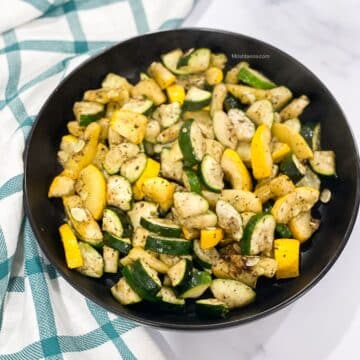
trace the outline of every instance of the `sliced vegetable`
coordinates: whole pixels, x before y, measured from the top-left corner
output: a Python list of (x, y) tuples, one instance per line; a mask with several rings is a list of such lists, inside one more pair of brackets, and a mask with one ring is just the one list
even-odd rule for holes
[(232, 149), (235, 149), (238, 141), (234, 127), (232, 122), (226, 114), (222, 111), (216, 111), (213, 116), (213, 126), (216, 139), (223, 145)]
[(208, 212), (194, 216), (187, 217), (183, 219), (179, 219), (183, 227), (185, 227), (191, 229), (198, 229), (200, 230), (204, 228), (207, 228), (216, 226), (217, 222), (217, 217), (212, 211), (208, 211)]
[(313, 157), (313, 153), (307, 143), (301, 135), (283, 124), (275, 123), (272, 127), (272, 134), (281, 142), (288, 144), (292, 151), (298, 158), (299, 160), (303, 160), (308, 159)]
[(293, 235), (288, 225), (284, 224), (276, 224), (275, 231), (276, 236), (280, 238), (292, 238), (293, 236)]
[(131, 183), (133, 183), (137, 180), (138, 180), (141, 175), (144, 171), (146, 167), (147, 162), (147, 158), (145, 154), (143, 153), (139, 153), (134, 157), (127, 161), (122, 164), (121, 169), (121, 175), (125, 178)]
[[(161, 150), (161, 175), (167, 178), (167, 179), (171, 179), (180, 182), (182, 178), (183, 172), (183, 162), (180, 160), (174, 160), (174, 155), (173, 151), (166, 148), (165, 148)], [(182, 158), (182, 153), (181, 156)]]
[(95, 278), (99, 278), (103, 275), (104, 269), (104, 262), (102, 256), (92, 246), (87, 243), (79, 242), (79, 247), (83, 261), (83, 265), (76, 268), (77, 271), (86, 276)]
[(155, 105), (159, 105), (166, 102), (166, 97), (165, 95), (157, 83), (152, 79), (144, 79), (146, 80), (142, 80), (134, 86), (131, 90), (131, 95), (133, 98), (137, 98), (144, 97), (150, 99)]
[(205, 73), (206, 80), (209, 85), (213, 86), (221, 83), (223, 79), (223, 73), (221, 69), (213, 66), (208, 68)]
[(311, 187), (317, 190), (321, 190), (320, 189), (321, 182), (319, 176), (311, 170), (309, 166), (306, 166), (306, 169), (305, 174), (300, 181), (296, 183), (296, 186), (299, 187)]
[(282, 161), (285, 157), (291, 153), (291, 149), (290, 148), (287, 144), (283, 143), (276, 142), (273, 146), (272, 149), (272, 153), (271, 155), (274, 163), (278, 163)]
[(214, 279), (210, 287), (213, 294), (216, 299), (223, 302), (231, 309), (245, 306), (249, 304), (255, 300), (256, 295), (254, 291), (250, 287), (239, 281), (227, 279)]
[(307, 122), (309, 123), (302, 124), (300, 132), (301, 134), (308, 144), (313, 151), (317, 151), (320, 150), (321, 144), (321, 138), (320, 140), (321, 134), (321, 127), (320, 123), (313, 123)]
[(251, 68), (248, 66), (242, 66), (239, 70), (238, 75), (238, 79), (244, 83), (247, 84), (252, 87), (262, 89), (270, 89), (276, 87), (275, 83), (274, 83), (260, 72)]
[(230, 93), (227, 93), (223, 103), (224, 110), (227, 112), (232, 109), (241, 109), (242, 107), (241, 102), (234, 96)]
[(208, 139), (214, 139), (214, 132), (212, 124), (212, 120), (209, 111), (203, 110), (199, 110), (201, 111), (194, 111), (196, 112), (188, 111), (184, 112), (183, 115), (184, 120), (188, 120), (192, 119), (196, 122), (200, 129), (204, 137)]
[(142, 300), (140, 296), (132, 289), (126, 280), (124, 276), (111, 288), (111, 292), (114, 297), (120, 304), (125, 305), (129, 305), (141, 302)]
[(222, 228), (219, 228), (215, 227), (213, 228), (209, 228), (201, 229), (200, 242), (200, 247), (203, 249), (207, 249), (214, 248), (223, 238), (224, 237)]
[(76, 102), (74, 105), (73, 110), (76, 118), (79, 123), (80, 126), (86, 126), (90, 124), (90, 123), (98, 120), (103, 117), (104, 113), (104, 106), (101, 104), (95, 102), (91, 102), (83, 101), (81, 102)]
[(162, 210), (166, 211), (172, 206), (173, 200), (173, 196), (175, 188), (173, 183), (171, 183), (165, 179), (160, 177), (153, 177), (145, 180), (142, 186), (142, 191), (145, 197), (158, 204)]
[(174, 84), (166, 88), (167, 95), (171, 103), (178, 102), (181, 106), (184, 102), (185, 98), (185, 91), (184, 87), (178, 84)]
[(101, 86), (103, 87), (101, 88), (110, 88), (114, 89), (123, 87), (130, 91), (132, 87), (132, 85), (128, 82), (126, 78), (114, 73), (109, 73), (102, 82)]
[(213, 90), (210, 107), (210, 113), (213, 117), (216, 111), (221, 111), (223, 108), (223, 103), (226, 97), (227, 91), (226, 87), (225, 85), (221, 83), (216, 85)]
[(242, 238), (243, 234), (243, 222), (241, 216), (233, 206), (229, 203), (222, 200), (218, 200), (216, 204), (216, 212), (218, 219), (218, 225), (225, 231), (228, 236), (234, 240), (238, 241)]
[(133, 228), (131, 224), (128, 216), (125, 212), (120, 209), (113, 206), (108, 206), (104, 211), (104, 215), (102, 221), (102, 229), (105, 231), (118, 237), (128, 237), (132, 236)]
[(302, 114), (305, 108), (310, 102), (307, 96), (303, 95), (298, 98), (292, 100), (280, 113), (280, 115), (283, 121), (286, 120), (290, 119), (297, 118)]
[(60, 174), (53, 179), (49, 188), (48, 195), (49, 198), (54, 197), (62, 197), (64, 196), (73, 195), (75, 191), (75, 181), (72, 179), (66, 176)]
[(273, 106), (269, 100), (259, 100), (250, 105), (246, 112), (246, 114), (255, 124), (259, 125), (264, 124), (271, 128), (274, 118)]
[(180, 217), (184, 218), (199, 215), (207, 212), (209, 208), (209, 204), (204, 198), (199, 195), (195, 193), (189, 192), (175, 192), (173, 197), (174, 199), (174, 206), (176, 211)]
[(129, 101), (124, 104), (121, 108), (121, 110), (125, 110), (130, 111), (141, 114), (148, 115), (151, 111), (153, 107), (153, 103), (151, 100), (147, 99), (141, 99), (137, 98), (135, 99), (131, 98)]
[(192, 245), (190, 241), (180, 238), (164, 237), (154, 234), (149, 234), (146, 240), (145, 249), (153, 251), (160, 254), (177, 255), (175, 256), (182, 255), (189, 255), (192, 249)]
[(273, 106), (274, 110), (278, 111), (279, 110), (283, 108), (291, 99), (292, 97), (292, 93), (288, 88), (284, 86), (280, 86), (269, 90), (266, 93), (264, 97), (270, 100)]
[[(130, 250), (130, 251), (127, 257), (123, 258), (120, 262), (126, 265), (140, 259), (149, 265), (151, 268), (160, 273), (165, 274), (169, 271), (169, 266), (162, 261), (158, 259), (149, 251), (147, 251), (140, 247), (135, 247)], [(124, 260), (128, 258), (131, 261), (126, 261)]]
[[(309, 239), (313, 234), (320, 226), (320, 220), (312, 218), (310, 211), (304, 211), (299, 214), (293, 218), (289, 222), (289, 227), (294, 238), (298, 240), (302, 243)], [(289, 236), (285, 237), (289, 238)]]
[(297, 118), (291, 118), (293, 119), (289, 119), (283, 122), (283, 124), (287, 126), (294, 131), (298, 133), (300, 133), (301, 127), (301, 123), (299, 119)]
[(270, 144), (271, 138), (271, 133), (268, 127), (263, 124), (258, 127), (252, 140), (251, 145), (251, 163), (254, 177), (257, 179), (262, 179), (271, 176), (273, 162), (272, 161)]
[(179, 122), (167, 128), (160, 132), (160, 133), (157, 137), (157, 142), (161, 144), (167, 144), (174, 141), (178, 139), (178, 136), (181, 128), (183, 124), (183, 122)]
[(252, 190), (252, 181), (251, 176), (248, 170), (241, 159), (237, 152), (231, 149), (226, 149), (223, 153), (221, 159), (221, 167), (225, 174), (225, 178), (229, 180), (231, 184), (233, 189), (236, 189), (250, 191)]
[(171, 281), (172, 286), (175, 287), (180, 287), (185, 285), (190, 279), (192, 275), (193, 266), (191, 261), (188, 259), (181, 259), (181, 260), (171, 267), (168, 271), (168, 275)]
[(274, 217), (268, 214), (257, 214), (252, 217), (247, 224), (244, 230), (244, 234), (240, 242), (241, 249), (243, 255), (256, 255), (263, 251), (270, 252), (272, 248), (273, 244), (274, 236), (274, 232), (276, 223)]
[(148, 158), (146, 164), (146, 166), (140, 177), (137, 180), (133, 186), (132, 191), (133, 189), (134, 198), (137, 200), (141, 200), (145, 195), (142, 188), (145, 181), (150, 178), (157, 177), (160, 171), (160, 164), (156, 161), (150, 158)]
[(197, 88), (197, 87), (194, 86), (190, 88), (186, 94), (183, 105), (183, 111), (195, 111), (200, 110), (210, 104), (212, 95), (211, 92)]
[(108, 246), (104, 245), (103, 248), (104, 269), (104, 272), (109, 273), (117, 273), (118, 269), (119, 257), (119, 251)]
[(160, 87), (162, 89), (164, 89), (171, 85), (176, 81), (176, 77), (165, 67), (162, 64), (158, 62), (153, 62), (148, 69), (148, 72), (151, 77), (153, 77)]
[(131, 186), (127, 179), (121, 176), (113, 175), (108, 178), (107, 183), (107, 193), (106, 197), (108, 205), (113, 205), (123, 210), (130, 210), (131, 206), (132, 195), (132, 191)]
[(200, 240), (194, 240), (193, 245), (193, 249), (194, 255), (196, 262), (200, 264), (203, 268), (211, 268), (211, 267), (216, 261), (220, 259), (219, 253), (218, 252), (215, 248), (203, 249), (200, 245)]
[(128, 215), (130, 219), (134, 229), (135, 229), (140, 226), (140, 222), (142, 217), (146, 218), (155, 216), (159, 215), (157, 210), (159, 206), (154, 203), (145, 201), (139, 201), (134, 204), (133, 208), (129, 211), (128, 210)]
[(223, 173), (222, 169), (220, 165), (214, 158), (207, 154), (203, 158), (200, 168), (200, 173), (202, 180), (206, 187), (212, 191), (217, 192), (221, 192), (224, 186), (223, 177)]
[(280, 165), (280, 171), (289, 177), (292, 181), (296, 182), (300, 181), (302, 177), (306, 174), (306, 168), (299, 160), (296, 156), (295, 154), (288, 154), (282, 161)]
[(250, 142), (255, 132), (255, 126), (253, 122), (246, 116), (244, 112), (238, 109), (230, 109), (228, 112), (228, 116), (234, 127), (234, 130), (239, 141)]
[(276, 273), (276, 278), (279, 279), (293, 278), (299, 276), (300, 249), (300, 241), (293, 239), (288, 239), (278, 239), (274, 241), (274, 253), (275, 259), (278, 263), (278, 267)]
[(248, 86), (240, 85), (227, 84), (227, 90), (234, 96), (239, 99), (242, 104), (251, 104), (255, 102), (257, 100), (265, 99), (267, 96), (267, 92), (266, 90), (253, 88)]
[(75, 235), (72, 230), (68, 224), (64, 224), (59, 227), (59, 231), (64, 248), (65, 256), (67, 267), (71, 269), (83, 266), (83, 260), (78, 242)]
[(313, 188), (307, 187), (298, 187), (292, 192), (276, 200), (272, 209), (271, 213), (275, 218), (277, 223), (288, 223), (290, 219), (296, 216), (301, 212), (310, 210), (314, 204), (318, 201), (319, 197), (319, 191)]
[(128, 238), (119, 237), (115, 235), (105, 231), (103, 240), (105, 245), (112, 248), (118, 250), (120, 253), (124, 254), (128, 254), (130, 250), (132, 247), (131, 240)]
[(210, 62), (211, 51), (206, 48), (199, 48), (189, 52), (179, 58), (177, 65), (177, 69), (186, 74), (193, 73), (202, 72), (206, 70), (209, 66)]
[(177, 298), (175, 293), (170, 287), (164, 286), (163, 286), (157, 295), (157, 299), (161, 301), (160, 306), (161, 309), (165, 311), (177, 312), (184, 311), (185, 307), (185, 301), (186, 300)]
[(253, 212), (258, 213), (262, 211), (262, 204), (259, 198), (253, 193), (248, 191), (240, 190), (230, 190), (226, 189), (222, 191), (220, 199), (229, 202), (239, 213), (249, 211)]
[(192, 170), (188, 170), (190, 169), (183, 171), (183, 182), (186, 188), (189, 192), (192, 192), (200, 194), (201, 192), (201, 184), (199, 179), (196, 173)]
[(144, 228), (154, 233), (167, 237), (180, 237), (182, 232), (181, 228), (172, 221), (168, 219), (164, 219), (152, 217), (147, 217), (149, 218), (141, 218), (140, 223)]
[(209, 287), (211, 285), (212, 281), (211, 275), (206, 271), (199, 271), (194, 269), (192, 275), (190, 279), (184, 286), (179, 289), (180, 297), (184, 299), (189, 298), (197, 298), (201, 296)]
[(332, 176), (336, 174), (335, 163), (335, 152), (333, 151), (315, 151), (313, 152), (314, 156), (310, 161), (309, 161), (312, 168), (315, 172), (321, 175), (326, 176)]
[(195, 311), (197, 314), (199, 316), (206, 319), (211, 319), (222, 318), (226, 317), (229, 312), (229, 308), (225, 302), (212, 298), (208, 299), (205, 299), (197, 300), (195, 306)]

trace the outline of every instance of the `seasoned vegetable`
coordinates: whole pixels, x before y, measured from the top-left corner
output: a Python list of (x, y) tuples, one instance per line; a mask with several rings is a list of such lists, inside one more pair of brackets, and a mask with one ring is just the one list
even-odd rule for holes
[(74, 118), (67, 123), (68, 134), (62, 135), (57, 158), (63, 169), (50, 183), (48, 197), (62, 198), (66, 216), (65, 223), (59, 229), (67, 266), (87, 276), (98, 278), (107, 272), (106, 282), (118, 278), (110, 293), (124, 306), (149, 301), (161, 311), (176, 312), (193, 309), (198, 316), (207, 319), (225, 317), (232, 308), (245, 306), (255, 300), (257, 280), (261, 277), (287, 279), (299, 276), (301, 244), (313, 238), (321, 223), (312, 216), (315, 204), (320, 200), (324, 204), (330, 202), (333, 194), (322, 181), (337, 180), (335, 152), (321, 148), (321, 123), (304, 121), (303, 112), (311, 113), (310, 100), (305, 94), (294, 98), (291, 89), (281, 84), (277, 85), (249, 63), (227, 64), (227, 54), (216, 54), (207, 48), (178, 49), (163, 54), (148, 65), (146, 72), (139, 72), (138, 81), (131, 84), (125, 77), (112, 73), (107, 74), (101, 83), (89, 90), (73, 106)]

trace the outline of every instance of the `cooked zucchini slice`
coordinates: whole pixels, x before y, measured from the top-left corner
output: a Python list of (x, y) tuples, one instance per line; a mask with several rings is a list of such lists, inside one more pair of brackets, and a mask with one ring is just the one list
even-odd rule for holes
[(209, 287), (211, 285), (212, 281), (211, 275), (206, 271), (199, 271), (194, 268), (192, 275), (185, 285), (180, 288), (179, 291), (180, 297), (184, 299), (189, 298), (197, 298), (201, 296)]
[(290, 154), (284, 158), (280, 165), (280, 171), (289, 177), (292, 181), (296, 182), (300, 181), (302, 177), (306, 174), (306, 166), (303, 165), (296, 156), (295, 154)]
[(291, 118), (293, 119), (289, 119), (283, 122), (283, 124), (287, 126), (294, 131), (298, 133), (300, 133), (301, 129), (301, 123), (299, 119), (297, 118)]
[(157, 294), (161, 288), (161, 282), (158, 276), (156, 271), (154, 270), (142, 260), (138, 259), (131, 264), (124, 267), (122, 271), (123, 275), (132, 289), (142, 298), (151, 301), (155, 301)]
[(210, 113), (212, 117), (214, 115), (216, 111), (222, 111), (223, 109), (223, 103), (226, 97), (227, 91), (226, 85), (222, 83), (216, 85), (213, 90), (212, 95), (210, 107)]
[(146, 250), (150, 250), (160, 254), (165, 254), (178, 256), (183, 255), (189, 255), (192, 249), (192, 245), (190, 241), (183, 239), (179, 238), (165, 237), (159, 235), (153, 234), (149, 234), (146, 239), (145, 248)]
[(216, 111), (213, 116), (213, 126), (216, 139), (223, 145), (226, 147), (230, 147), (231, 149), (235, 149), (238, 141), (233, 122), (230, 119), (225, 112), (221, 111)]
[(105, 245), (112, 248), (117, 250), (121, 253), (127, 255), (129, 252), (132, 247), (131, 240), (128, 238), (122, 238), (108, 232), (104, 232), (104, 236), (103, 240)]
[(108, 206), (104, 211), (104, 215), (102, 221), (102, 228), (103, 230), (112, 234), (118, 237), (132, 237), (133, 228), (131, 224), (130, 220), (127, 214), (123, 211), (113, 206)]
[(103, 117), (104, 113), (104, 106), (101, 104), (94, 102), (82, 101), (80, 102), (76, 102), (74, 105), (73, 110), (76, 118), (79, 123), (80, 126), (86, 126), (92, 122), (96, 121)]
[(167, 274), (169, 277), (171, 281), (172, 286), (175, 287), (180, 287), (185, 285), (190, 279), (192, 275), (193, 266), (191, 261), (188, 259), (182, 259), (174, 265), (169, 269)]
[(259, 198), (253, 193), (249, 191), (239, 190), (224, 189), (221, 194), (220, 200), (221, 199), (228, 202), (240, 213), (245, 212), (251, 212), (260, 213), (262, 210), (262, 204)]
[(183, 111), (197, 111), (202, 109), (210, 104), (212, 95), (211, 92), (201, 89), (198, 88), (194, 86), (190, 88), (186, 94), (183, 105)]
[(202, 214), (207, 212), (209, 208), (209, 204), (203, 197), (198, 194), (191, 192), (174, 192), (174, 205), (175, 209), (179, 216), (183, 218), (190, 217)]
[(117, 273), (118, 269), (119, 259), (119, 251), (110, 247), (104, 244), (103, 249), (104, 268), (104, 272), (109, 273)]
[(184, 219), (180, 219), (182, 226), (189, 229), (198, 229), (200, 230), (206, 228), (210, 228), (216, 226), (217, 222), (217, 216), (211, 211), (206, 212), (208, 213), (201, 214), (194, 216), (187, 217)]
[(239, 141), (250, 142), (255, 132), (255, 126), (253, 122), (246, 116), (244, 112), (238, 109), (230, 109), (228, 112), (228, 116), (234, 127), (235, 132), (237, 137)]
[(141, 153), (136, 155), (136, 156), (125, 162), (121, 165), (121, 169), (120, 172), (123, 177), (127, 179), (130, 183), (134, 183), (141, 175), (145, 169), (147, 161), (147, 156), (143, 153)]
[(208, 139), (214, 139), (214, 132), (213, 128), (212, 121), (209, 111), (201, 110), (202, 111), (197, 111), (193, 112), (189, 111), (183, 113), (183, 116), (184, 120), (188, 120), (192, 119), (196, 122), (200, 129), (204, 137)]
[(177, 140), (179, 135), (179, 132), (183, 124), (183, 122), (178, 122), (160, 132), (160, 133), (157, 137), (157, 142), (161, 144), (167, 144), (173, 142)]
[(192, 166), (200, 162), (204, 156), (205, 150), (205, 142), (200, 129), (196, 123), (192, 120), (187, 120), (182, 126), (180, 130), (179, 136), (178, 140), (181, 151), (183, 155), (184, 161), (185, 166)]
[[(156, 296), (156, 297), (160, 302), (160, 306), (161, 310), (175, 312), (179, 312), (184, 311), (185, 307), (185, 301), (186, 300), (177, 298), (175, 292), (170, 287), (164, 286), (163, 286), (159, 292)], [(165, 286), (165, 282), (164, 280), (164, 284)]]
[(153, 117), (154, 119), (158, 120), (162, 127), (166, 128), (171, 126), (175, 124), (180, 118), (181, 112), (181, 107), (179, 103), (178, 102), (174, 102), (170, 104), (163, 104), (154, 112)]
[(269, 100), (259, 100), (250, 105), (246, 112), (246, 114), (255, 124), (259, 125), (264, 124), (271, 128), (274, 118), (273, 106)]
[(116, 284), (111, 287), (111, 292), (114, 297), (120, 304), (124, 305), (128, 305), (138, 303), (142, 301), (141, 297), (132, 289), (126, 280), (123, 276)]
[(268, 252), (272, 249), (274, 237), (274, 233), (276, 224), (275, 220), (273, 216), (268, 214), (257, 214), (252, 217), (247, 224), (244, 230), (244, 234), (242, 238), (240, 243), (242, 254), (247, 255), (256, 255), (264, 251)]
[(222, 318), (226, 317), (229, 312), (229, 308), (225, 302), (217, 300), (218, 299), (212, 298), (208, 298), (210, 299), (205, 299), (197, 300), (195, 304), (195, 311), (198, 316), (203, 318), (206, 319), (211, 319)]
[(290, 119), (297, 118), (303, 113), (304, 109), (308, 106), (310, 102), (307, 96), (303, 95), (298, 98), (292, 100), (285, 108), (281, 110), (280, 115), (283, 121), (286, 120)]
[(214, 158), (207, 154), (206, 154), (203, 159), (201, 163), (200, 170), (201, 177), (206, 187), (210, 190), (216, 192), (221, 192), (224, 186), (223, 177), (223, 173), (222, 169), (220, 165)]
[(195, 50), (191, 50), (185, 54), (180, 57), (177, 64), (177, 69), (181, 71), (184, 74), (196, 73), (205, 71), (209, 67), (210, 61), (211, 51), (206, 48), (199, 48)]
[(168, 219), (157, 218), (153, 217), (149, 217), (147, 218), (141, 218), (140, 223), (144, 228), (154, 233), (167, 237), (180, 237), (182, 232), (181, 228), (172, 221)]
[(227, 93), (227, 94), (224, 100), (223, 105), (225, 111), (228, 112), (232, 109), (242, 109), (242, 106), (240, 101), (234, 96), (230, 93)]
[(243, 283), (239, 281), (227, 279), (214, 279), (210, 287), (213, 294), (216, 299), (225, 303), (231, 309), (245, 306), (249, 304), (255, 300), (256, 294), (253, 289)]
[(275, 83), (274, 83), (260, 72), (251, 68), (248, 66), (241, 66), (238, 73), (238, 79), (244, 83), (252, 87), (262, 89), (271, 89), (277, 86), (276, 85)]
[(144, 97), (150, 99), (154, 104), (155, 105), (159, 105), (166, 102), (166, 96), (157, 83), (153, 79), (149, 78), (149, 79), (142, 80), (135, 85), (131, 90), (131, 96), (134, 98), (139, 98)]
[(293, 236), (287, 236), (283, 238), (294, 238), (298, 240), (302, 243), (309, 239), (313, 234), (319, 228), (320, 224), (320, 220), (312, 218), (310, 211), (304, 211), (299, 214), (290, 220), (289, 224), (289, 228)]
[(97, 250), (90, 245), (86, 243), (79, 241), (79, 247), (83, 261), (83, 266), (76, 268), (77, 271), (86, 276), (90, 277), (99, 278), (103, 275), (104, 269), (104, 262), (102, 257)]
[(276, 224), (275, 231), (276, 236), (279, 238), (293, 238), (293, 235), (291, 231), (288, 226), (289, 225), (283, 224)]
[(184, 185), (189, 192), (192, 192), (200, 194), (201, 192), (201, 184), (199, 179), (196, 173), (192, 170), (188, 169), (189, 170), (184, 170), (182, 179), (184, 184)]
[(220, 256), (218, 252), (215, 248), (206, 249), (202, 249), (200, 245), (200, 241), (198, 240), (194, 240), (193, 245), (194, 258), (197, 263), (202, 267), (206, 269), (210, 269), (214, 263), (220, 259)]
[(296, 186), (299, 187), (311, 187), (317, 190), (320, 190), (321, 182), (319, 176), (311, 170), (309, 166), (306, 166), (306, 169), (305, 174), (300, 181), (296, 183)]
[(183, 162), (180, 160), (174, 160), (173, 157), (173, 152), (167, 148), (163, 148), (161, 151), (160, 160), (161, 158), (161, 175), (168, 179), (171, 179), (180, 182), (182, 178), (183, 172)]
[(145, 218), (156, 216), (158, 215), (158, 205), (152, 202), (144, 201), (139, 201), (134, 204), (133, 208), (129, 211), (128, 210), (128, 215), (130, 219), (134, 229), (135, 229), (140, 226), (140, 222), (142, 217)]
[(300, 132), (301, 134), (313, 151), (317, 151), (320, 150), (321, 144), (321, 127), (320, 123), (311, 123), (309, 122), (302, 125), (301, 128)]
[(333, 151), (314, 151), (314, 156), (313, 158), (309, 160), (309, 162), (313, 170), (317, 173), (324, 176), (332, 176), (336, 175), (335, 156), (335, 152)]
[(103, 163), (104, 168), (108, 174), (113, 175), (119, 172), (122, 164), (139, 153), (139, 148), (137, 145), (129, 143), (123, 143), (112, 147), (106, 154)]
[(219, 200), (216, 205), (216, 212), (218, 219), (218, 225), (234, 240), (238, 241), (242, 238), (243, 234), (243, 224), (241, 216), (233, 206), (229, 203), (222, 200)]
[(121, 176), (113, 175), (108, 178), (107, 183), (107, 202), (109, 205), (113, 205), (123, 210), (130, 210), (131, 206), (132, 195), (132, 191), (131, 186), (127, 179)]
[(120, 108), (123, 110), (126, 110), (141, 114), (148, 115), (149, 115), (153, 107), (153, 103), (151, 100), (147, 99), (136, 99), (132, 98)]

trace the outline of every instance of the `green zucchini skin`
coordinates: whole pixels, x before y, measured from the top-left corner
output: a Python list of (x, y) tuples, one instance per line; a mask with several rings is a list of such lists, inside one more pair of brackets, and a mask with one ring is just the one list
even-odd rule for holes
[(191, 277), (187, 283), (183, 286), (178, 288), (177, 291), (180, 295), (181, 298), (197, 298), (201, 296), (211, 284), (212, 280), (211, 275), (206, 271), (199, 271), (194, 269)]
[(295, 183), (301, 180), (305, 174), (306, 170), (306, 168), (302, 166), (299, 162), (298, 164), (295, 163), (300, 161), (298, 160), (294, 160), (295, 155), (291, 154), (289, 154), (284, 158), (280, 164), (280, 171), (289, 177)]
[(320, 150), (321, 146), (320, 141), (321, 143), (320, 135), (321, 137), (321, 127), (320, 123), (307, 122), (307, 123), (302, 124), (301, 128), (300, 133), (306, 141), (312, 150), (317, 151), (315, 150)]
[(156, 294), (160, 291), (161, 286), (154, 281), (148, 274), (145, 269), (140, 260), (137, 260), (131, 265), (124, 266), (122, 273), (126, 280), (130, 286), (140, 297), (144, 299), (152, 302), (157, 301)]
[(112, 205), (109, 205), (105, 208), (112, 211), (117, 215), (121, 222), (123, 229), (122, 237), (127, 238), (131, 238), (133, 234), (133, 227), (131, 223), (130, 219), (126, 212), (117, 207)]
[[(202, 189), (201, 182), (199, 179), (199, 178), (196, 173), (192, 170), (190, 169), (186, 169), (184, 172), (184, 183), (185, 181), (188, 183), (189, 191), (194, 192), (200, 194)], [(185, 179), (186, 176), (186, 181)]]
[[(182, 259), (169, 270), (168, 275), (172, 281), (172, 285), (176, 288), (180, 288), (186, 284), (187, 284), (190, 279), (192, 275), (193, 267), (192, 261), (188, 259)], [(177, 273), (178, 272), (180, 267), (181, 272), (176, 274), (176, 279), (174, 276), (174, 270), (175, 268)]]
[(275, 234), (280, 238), (293, 238), (293, 235), (289, 228), (286, 224), (276, 224), (275, 230)]
[(195, 311), (196, 313), (200, 318), (209, 319), (225, 318), (228, 314), (229, 312), (229, 308), (225, 303), (218, 301), (215, 299), (200, 299), (202, 300), (197, 300), (195, 304)]
[(252, 87), (260, 89), (271, 89), (275, 87), (277, 85), (263, 75), (255, 70), (247, 66), (242, 66), (244, 67), (241, 67), (238, 73), (238, 79), (242, 81), (244, 83)]
[(240, 101), (235, 97), (232, 94), (228, 93), (225, 98), (223, 105), (226, 111), (227, 112), (232, 109), (242, 109), (243, 107)]
[(108, 232), (104, 232), (104, 235), (103, 240), (104, 244), (112, 248), (117, 250), (121, 253), (126, 255), (127, 254), (128, 254), (132, 247), (130, 239), (120, 238)]
[(160, 224), (156, 224), (156, 223), (151, 221), (151, 219), (144, 218), (142, 217), (140, 221), (140, 224), (146, 229), (154, 233), (167, 237), (172, 237), (177, 238), (181, 236), (182, 232), (181, 228), (177, 226), (176, 227), (172, 227)]
[(153, 251), (162, 254), (172, 255), (176, 256), (187, 255), (191, 254), (192, 248), (192, 242), (184, 239), (164, 237), (155, 235), (156, 234), (152, 234), (147, 236), (145, 245), (145, 249)]

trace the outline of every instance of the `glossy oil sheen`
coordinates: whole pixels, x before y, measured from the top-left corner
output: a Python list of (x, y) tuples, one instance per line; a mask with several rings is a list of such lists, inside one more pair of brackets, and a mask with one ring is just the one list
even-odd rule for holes
[[(338, 104), (323, 84), (308, 70), (294, 59), (277, 49), (260, 41), (234, 33), (203, 29), (182, 29), (149, 34), (128, 40), (109, 49), (84, 63), (68, 76), (56, 89), (42, 108), (28, 141), (25, 156), (25, 198), (26, 210), (40, 246), (50, 261), (70, 284), (87, 297), (111, 312), (127, 317), (138, 322), (158, 327), (191, 330), (217, 328), (244, 323), (259, 318), (280, 308), (295, 300), (318, 281), (332, 266), (346, 244), (356, 218), (359, 202), (359, 161), (355, 142), (345, 118)], [(72, 108), (74, 101), (80, 100), (84, 90), (98, 88), (105, 75), (110, 72), (119, 73), (133, 82), (138, 81), (139, 72), (144, 71), (151, 62), (159, 59), (159, 55), (177, 47), (184, 49), (195, 47), (209, 47), (215, 52), (223, 52), (228, 55), (230, 64), (238, 63), (240, 54), (267, 54), (270, 58), (249, 60), (252, 66), (262, 71), (275, 82), (289, 87), (296, 96), (307, 94), (311, 100), (311, 104), (305, 111), (301, 120), (322, 121), (322, 141), (324, 149), (332, 149), (336, 152), (338, 180), (327, 180), (327, 185), (333, 193), (332, 201), (326, 206), (320, 206), (318, 210), (322, 217), (321, 227), (309, 244), (305, 245), (301, 255), (301, 276), (293, 280), (279, 281), (267, 281), (262, 279), (258, 285), (256, 302), (245, 308), (232, 311), (227, 319), (205, 321), (195, 316), (191, 304), (185, 314), (170, 314), (158, 312), (148, 305), (140, 304), (136, 308), (122, 307), (111, 295), (109, 289), (116, 279), (109, 276), (99, 280), (88, 278), (66, 268), (64, 254), (57, 229), (64, 219), (64, 213), (60, 200), (48, 200), (47, 195), (48, 188), (52, 179), (61, 169), (56, 160), (56, 154), (62, 136), (66, 131), (66, 123), (74, 118)]]

